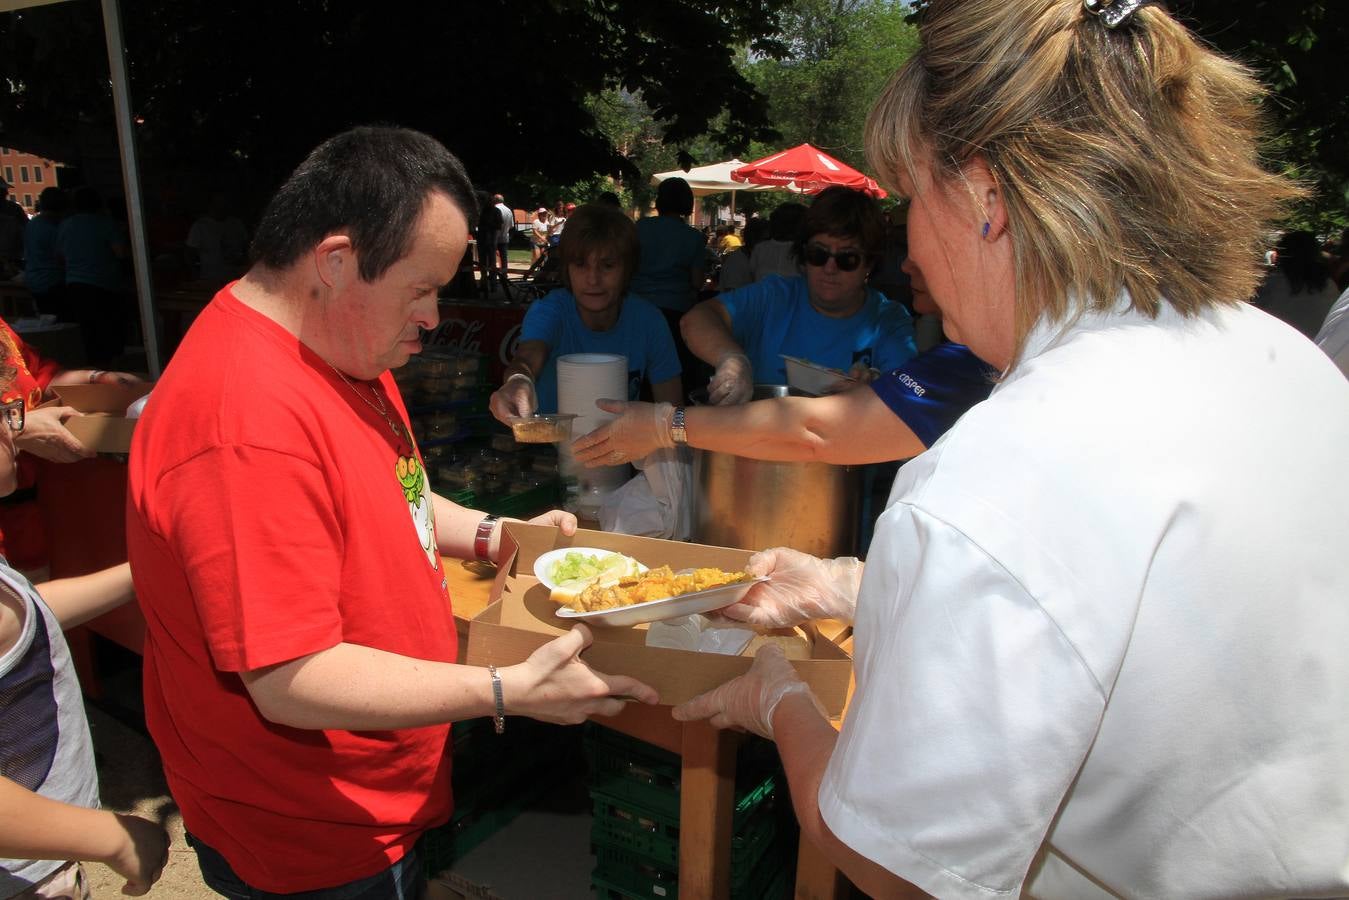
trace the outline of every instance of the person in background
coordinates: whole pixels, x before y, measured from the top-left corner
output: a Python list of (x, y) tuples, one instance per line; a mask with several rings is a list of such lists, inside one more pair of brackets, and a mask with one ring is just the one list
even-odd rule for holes
[(555, 202), (553, 209), (548, 217), (548, 245), (555, 248), (560, 241), (570, 210), (575, 208), (575, 204), (566, 204), (560, 199)]
[(679, 331), (679, 320), (694, 304), (705, 279), (705, 239), (700, 231), (686, 223), (693, 210), (694, 200), (692, 190), (685, 179), (672, 176), (658, 185), (655, 203), (657, 215), (640, 218), (636, 224), (640, 250), (640, 261), (633, 279), (631, 290), (660, 309), (674, 338), (682, 372), (681, 391), (687, 391), (703, 382), (702, 364), (688, 349)]
[(639, 251), (636, 227), (620, 210), (602, 204), (588, 204), (574, 212), (559, 248), (563, 286), (533, 303), (526, 313), (513, 359), (505, 368), (503, 384), (489, 399), (490, 412), (501, 422), (539, 412), (552, 413), (558, 410), (556, 363), (558, 356), (581, 352), (622, 354), (628, 360), (628, 398), (636, 399), (643, 381), (649, 382), (653, 398), (673, 403), (680, 401), (680, 369), (671, 334), (659, 312), (643, 298), (629, 291)]
[(496, 239), (497, 267), (504, 280), (509, 272), (509, 246), (511, 235), (515, 228), (515, 222), (514, 211), (504, 203), (504, 198), (502, 194), (498, 193), (493, 195), (493, 201), (502, 218), (502, 227)]
[(611, 206), (620, 209), (622, 208), (622, 203), (618, 195), (611, 191), (605, 191), (600, 193), (596, 200), (597, 203)]
[[(230, 897), (305, 892), (308, 898), (422, 897), (427, 872), (415, 848), (419, 835), (451, 816), (449, 723), (492, 714), (500, 732), (508, 713), (572, 723), (622, 710), (621, 694), (652, 704), (656, 692), (633, 679), (596, 673), (578, 658), (591, 636), (580, 627), (542, 646), (523, 663), (498, 669), (455, 664), (457, 641), (444, 557), (497, 560), (501, 522), (433, 493), (392, 373), (421, 348), (420, 333), (437, 325), (439, 288), (454, 277), (479, 207), (461, 163), (433, 138), (406, 129), (360, 126), (325, 141), (288, 178), (265, 209), (252, 245), (253, 267), (199, 314), (150, 397), (135, 433), (128, 474), (127, 541), (138, 600), (145, 615), (145, 717), (207, 885)], [(573, 533), (575, 517), (555, 510), (534, 520)]]
[(111, 368), (124, 349), (126, 329), (134, 314), (134, 307), (126, 288), (122, 261), (130, 256), (128, 238), (105, 209), (101, 196), (95, 188), (86, 186), (76, 189), (73, 200), (74, 213), (64, 220), (58, 230), (57, 245), (65, 270), (64, 294), (73, 320), (81, 325), (88, 364), (98, 368)]
[[(910, 459), (934, 444), (966, 411), (989, 396), (998, 374), (961, 344), (946, 343), (906, 361), (900, 368), (882, 374), (868, 385), (818, 397), (781, 397), (734, 405), (685, 407), (668, 403), (601, 402), (597, 405), (618, 417), (572, 442), (576, 459), (592, 467), (638, 461), (655, 450), (685, 443), (695, 448), (772, 461), (815, 461), (841, 465), (860, 465)], [(917, 297), (927, 298), (926, 285), (916, 267), (906, 262)]]
[(24, 235), (24, 284), (31, 293), (38, 312), (57, 315), (58, 320), (65, 320), (70, 316), (63, 297), (64, 271), (58, 250), (57, 239), (59, 226), (69, 208), (69, 196), (60, 187), (47, 187), (38, 196), (37, 213), (29, 223)]
[(801, 221), (807, 210), (807, 206), (794, 202), (786, 202), (774, 209), (769, 216), (769, 236), (755, 247), (755, 251), (751, 258), (751, 268), (752, 280), (758, 281), (772, 274), (785, 278), (793, 278), (801, 273), (798, 260), (793, 253), (793, 248)]
[(1256, 306), (1286, 322), (1308, 337), (1314, 338), (1339, 294), (1313, 235), (1309, 232), (1295, 230), (1282, 234), (1276, 252), (1276, 263), (1257, 292), (1253, 301)]
[(65, 426), (72, 417), (81, 415), (72, 407), (50, 403), (56, 399), (55, 389), (65, 385), (94, 384), (132, 384), (141, 380), (131, 373), (84, 369), (64, 370), (56, 361), (43, 358), (0, 318), (0, 366), (14, 374), (0, 394), (0, 402), (24, 404), (27, 408), (26, 427), (13, 438), (19, 455), (16, 465), (17, 488), (0, 499), (0, 555), (32, 581), (44, 581), (50, 576), (48, 535), (38, 501), (40, 486), (38, 458), (57, 463), (70, 463), (94, 456)]
[(537, 262), (548, 245), (548, 210), (540, 206), (535, 212), (531, 225), (531, 243), (532, 257), (531, 262)]
[(768, 236), (770, 226), (767, 220), (758, 217), (749, 219), (744, 228), (743, 235), (743, 245), (723, 257), (717, 278), (718, 291), (728, 291), (742, 287), (752, 282), (753, 278), (750, 260), (754, 247)]
[(23, 267), (23, 256), (25, 248), (24, 234), (29, 222), (28, 216), (23, 207), (10, 197), (11, 184), (0, 178), (0, 278), (8, 279), (19, 272)]
[(714, 405), (743, 403), (750, 399), (754, 383), (787, 384), (784, 356), (796, 357), (867, 379), (872, 370), (893, 371), (915, 354), (912, 319), (902, 306), (890, 302), (866, 284), (883, 242), (883, 224), (875, 201), (858, 191), (834, 186), (818, 194), (799, 226), (793, 253), (805, 263), (805, 274), (788, 279), (772, 275), (738, 290), (723, 293), (696, 306), (681, 321), (682, 333), (692, 352), (716, 370), (709, 384), (709, 401)]
[(490, 194), (480, 190), (476, 194), (478, 206), (474, 235), (480, 273), (479, 290), (484, 297), (489, 297), (495, 284), (500, 280), (509, 298), (509, 288), (503, 272), (497, 269), (497, 241), (503, 226), (502, 212)]
[(230, 213), (229, 197), (222, 192), (212, 193), (207, 210), (193, 222), (184, 244), (195, 259), (198, 277), (211, 289), (217, 289), (242, 274), (247, 264), (248, 234), (242, 221)]
[[(93, 746), (78, 681), (63, 631), (124, 605), (133, 598), (131, 574), (126, 564), (85, 576), (50, 581), (36, 588), (0, 555), (0, 724), (0, 844), (0, 897), (89, 898), (89, 887), (79, 860), (104, 862), (125, 880), (123, 894), (142, 895), (158, 880), (168, 856), (168, 838), (163, 828), (143, 818), (100, 810)], [(16, 439), (27, 429), (26, 402), (20, 398), (4, 401), (0, 435), (0, 497), (10, 495), (18, 484)], [(13, 395), (16, 369), (0, 361), (0, 396)]]
[(866, 125), (868, 158), (886, 186), (909, 199), (909, 252), (943, 313), (946, 332), (1003, 373), (995, 391), (900, 472), (863, 564), (771, 549), (750, 560), (746, 569), (771, 578), (724, 614), (767, 627), (838, 616), (854, 622), (856, 688), (838, 733), (779, 649), (762, 650), (747, 674), (674, 709), (675, 716), (775, 737), (803, 835), (870, 896), (1013, 897), (1308, 897), (1349, 895), (1349, 560), (1339, 540), (1349, 499), (1342, 449), (1349, 445), (1349, 384), (1309, 342), (1246, 303), (1262, 274), (1254, 249), (1299, 189), (1260, 168), (1259, 86), (1246, 70), (1200, 43), (1159, 5), (1084, 4), (1081, 0), (933, 0), (922, 13), (918, 48), (887, 86)]
[(743, 246), (743, 242), (736, 232), (736, 226), (732, 223), (718, 227), (718, 238), (716, 248), (718, 253), (723, 256), (736, 250)]

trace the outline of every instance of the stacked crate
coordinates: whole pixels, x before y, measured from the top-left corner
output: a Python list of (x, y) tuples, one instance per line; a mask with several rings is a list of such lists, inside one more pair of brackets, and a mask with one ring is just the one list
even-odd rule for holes
[(525, 518), (559, 505), (563, 496), (557, 450), (553, 445), (518, 445), (507, 429), (490, 416), (487, 403), (494, 387), (487, 381), (487, 363), (482, 355), (433, 346), (394, 371), (432, 489), (462, 505), (500, 515)]
[[(586, 725), (585, 741), (589, 769), (593, 814), (591, 840), (597, 863), (592, 875), (592, 888), (604, 900), (634, 900), (638, 898), (672, 898), (678, 895), (680, 761), (678, 755), (591, 723)], [(797, 832), (775, 748), (771, 743), (753, 738), (743, 744), (738, 754), (731, 845), (731, 897), (747, 900), (775, 900), (789, 895), (793, 886)]]

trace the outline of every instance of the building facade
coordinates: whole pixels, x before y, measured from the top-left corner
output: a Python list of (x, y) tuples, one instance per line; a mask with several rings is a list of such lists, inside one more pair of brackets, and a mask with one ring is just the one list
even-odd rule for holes
[(37, 198), (44, 188), (57, 185), (57, 171), (61, 163), (8, 147), (0, 147), (0, 174), (10, 186), (10, 194), (25, 210), (29, 216), (35, 215)]

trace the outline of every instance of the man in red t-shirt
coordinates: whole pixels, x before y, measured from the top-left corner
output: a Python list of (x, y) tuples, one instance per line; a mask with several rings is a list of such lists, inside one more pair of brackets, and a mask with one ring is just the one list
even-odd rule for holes
[[(420, 897), (425, 876), (413, 850), (419, 834), (450, 816), (448, 722), (505, 711), (563, 723), (620, 711), (622, 693), (656, 703), (654, 690), (629, 678), (597, 674), (577, 658), (591, 636), (580, 627), (542, 647), (527, 662), (495, 671), (455, 664), (456, 638), (441, 556), (493, 558), (499, 538), (496, 520), (432, 494), (390, 370), (420, 349), (419, 331), (436, 326), (438, 288), (454, 276), (475, 207), (470, 183), (457, 160), (431, 137), (397, 128), (356, 128), (321, 144), (279, 190), (257, 226), (251, 271), (221, 291), (193, 325), (151, 396), (136, 432), (130, 463), (127, 538), (139, 601), (146, 616), (145, 675), (146, 718), (208, 886), (228, 896), (313, 891), (312, 897)], [(574, 532), (575, 517), (555, 511), (539, 519)]]

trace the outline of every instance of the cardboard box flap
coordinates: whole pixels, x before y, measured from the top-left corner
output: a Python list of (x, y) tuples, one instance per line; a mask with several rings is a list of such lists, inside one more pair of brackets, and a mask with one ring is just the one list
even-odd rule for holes
[(85, 414), (102, 413), (123, 416), (130, 405), (151, 391), (153, 383), (139, 383), (130, 385), (104, 384), (88, 384), (54, 385), (51, 390), (57, 397), (61, 405), (70, 406)]

